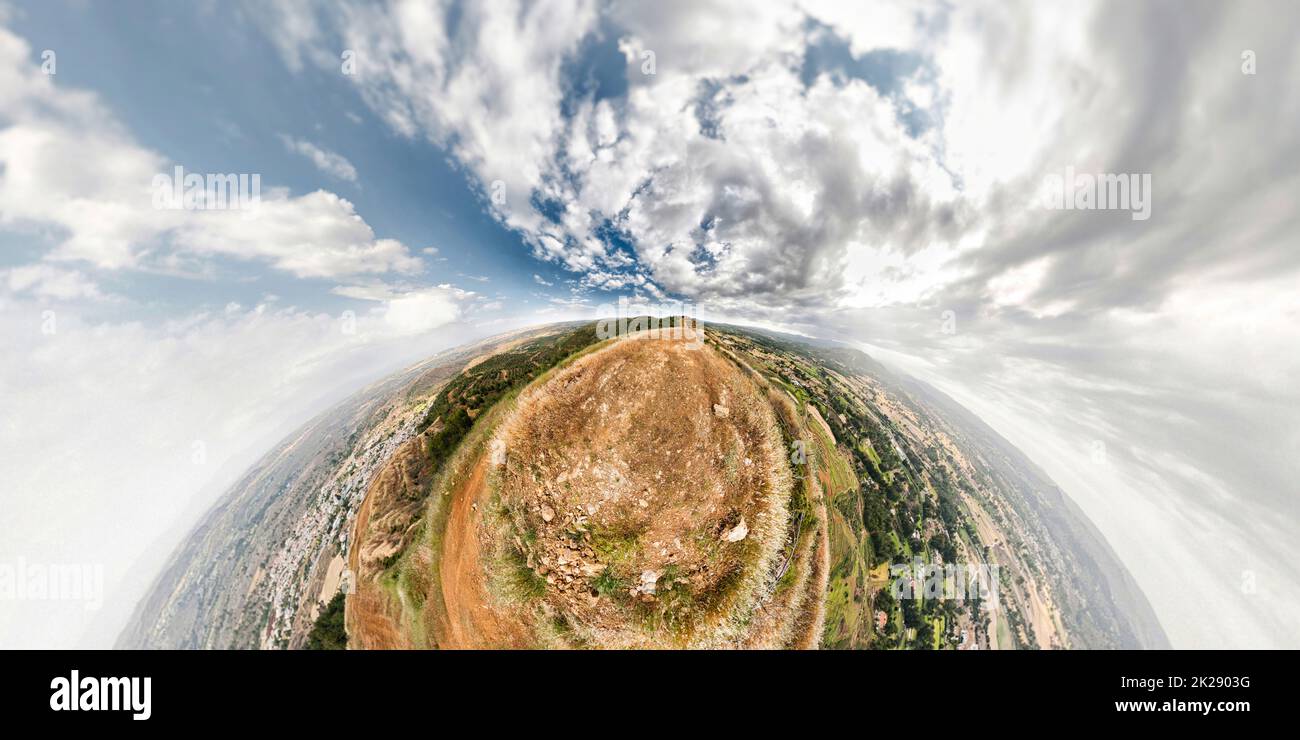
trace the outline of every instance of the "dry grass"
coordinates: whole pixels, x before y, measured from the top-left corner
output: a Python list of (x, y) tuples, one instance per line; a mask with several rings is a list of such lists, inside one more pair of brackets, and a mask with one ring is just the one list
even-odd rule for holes
[[(767, 399), (752, 378), (709, 347), (692, 349), (680, 341), (623, 339), (576, 362), (526, 391), (499, 437), (506, 443), (507, 461), (492, 477), (497, 527), (485, 533), (485, 545), (500, 572), (493, 581), (496, 597), (544, 614), (549, 638), (593, 646), (721, 646), (735, 643), (744, 633), (760, 600), (772, 591), (774, 564), (784, 542), (791, 480), (781, 436)], [(749, 534), (737, 542), (725, 538), (743, 520)], [(653, 594), (642, 588), (644, 572), (657, 576)]]
[[(489, 411), (433, 481), (419, 531), (386, 536), (363, 505), (358, 546), (374, 564), (400, 538), (402, 558), (387, 569), (358, 563), (367, 574), (359, 598), (349, 599), (349, 629), (366, 647), (814, 647), (820, 621), (818, 588), (825, 589), (824, 516), (820, 494), (796, 541), (788, 507), (796, 485), (789, 466), (783, 428), (804, 435), (806, 421), (787, 397), (736, 357), (708, 345), (689, 350), (682, 342), (626, 340), (599, 343), (534, 381), (517, 399), (508, 397)], [(380, 519), (391, 519), (401, 489), (413, 482), (398, 468), (384, 483)], [(743, 520), (749, 532), (736, 542), (725, 537)], [(645, 571), (658, 576), (653, 592), (640, 588)], [(493, 457), (495, 440), (505, 443), (505, 461)], [(779, 588), (776, 576), (788, 557), (791, 565)]]

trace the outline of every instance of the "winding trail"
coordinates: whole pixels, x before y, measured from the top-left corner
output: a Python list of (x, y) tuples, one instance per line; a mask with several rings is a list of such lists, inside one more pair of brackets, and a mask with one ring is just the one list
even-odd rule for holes
[(486, 491), (485, 482), (489, 455), (479, 455), (470, 476), (453, 491), (450, 511), (442, 544), (440, 582), (446, 614), (446, 632), (438, 647), (457, 649), (526, 647), (526, 642), (518, 626), (501, 617), (491, 606), (485, 585), (478, 534), (481, 522), (481, 507), (475, 507)]

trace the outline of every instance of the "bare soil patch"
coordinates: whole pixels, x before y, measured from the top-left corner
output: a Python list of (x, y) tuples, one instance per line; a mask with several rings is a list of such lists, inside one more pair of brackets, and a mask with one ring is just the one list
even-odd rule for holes
[(776, 420), (762, 390), (742, 370), (710, 348), (676, 341), (626, 339), (581, 359), (526, 394), (500, 435), (506, 453), (492, 474), (499, 522), (490, 521), (484, 539), (499, 596), (526, 605), (537, 602), (555, 629), (584, 643), (602, 646), (726, 642), (728, 630), (743, 620), (770, 586), (774, 559), (784, 540), (790, 477)]

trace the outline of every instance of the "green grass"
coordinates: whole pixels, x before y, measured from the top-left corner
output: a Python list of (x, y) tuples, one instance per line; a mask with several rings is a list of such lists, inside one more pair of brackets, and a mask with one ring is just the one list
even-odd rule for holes
[(547, 583), (544, 577), (528, 566), (524, 558), (517, 550), (511, 548), (506, 551), (505, 557), (509, 576), (509, 587), (514, 597), (524, 602), (533, 601), (541, 598), (545, 595)]
[(858, 480), (851, 463), (841, 454), (820, 423), (812, 421), (808, 424), (817, 440), (820, 461), (824, 463), (828, 475), (830, 490), (826, 493), (832, 499), (846, 492), (857, 488)]
[(623, 522), (623, 527), (613, 526), (596, 526), (591, 531), (591, 547), (600, 557), (602, 561), (617, 567), (631, 559), (635, 554), (639, 540), (638, 534), (631, 521)]
[(996, 644), (999, 649), (1007, 649), (1013, 646), (1015, 642), (1006, 618), (998, 619), (996, 634)]
[(613, 568), (608, 566), (590, 583), (600, 596), (615, 598), (626, 595), (630, 587), (627, 581), (616, 574)]
[(859, 446), (868, 457), (876, 466), (878, 471), (881, 464), (881, 462), (879, 455), (869, 440), (864, 439)]

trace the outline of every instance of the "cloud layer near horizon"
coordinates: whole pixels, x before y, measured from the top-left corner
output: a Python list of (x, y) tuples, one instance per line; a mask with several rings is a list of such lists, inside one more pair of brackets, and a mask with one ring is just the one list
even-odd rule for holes
[[(397, 240), (378, 237), (349, 201), (324, 189), (297, 196), (269, 184), (252, 210), (155, 209), (153, 179), (173, 172), (171, 162), (138, 141), (96, 94), (54, 84), (28, 43), (0, 25), (0, 230), (19, 246), (0, 263), (0, 335), (6, 340), (0, 379), (0, 559), (9, 577), (21, 562), (36, 566), (93, 565), (103, 568), (102, 609), (89, 610), (82, 601), (0, 600), (0, 647), (108, 647), (174, 545), (230, 482), (284, 435), (329, 403), (381, 374), (485, 331), (468, 323), (482, 297), (449, 284), (423, 285), (410, 280), (422, 261)], [(202, 287), (233, 264), (282, 273), (287, 279), (333, 283), (336, 294), (364, 301), (364, 308), (339, 315), (301, 308), (270, 294), (257, 303), (163, 312), (148, 298), (119, 287), (142, 275), (170, 275)], [(304, 141), (291, 147), (346, 180), (356, 172)], [(434, 337), (429, 331), (455, 324)]]

